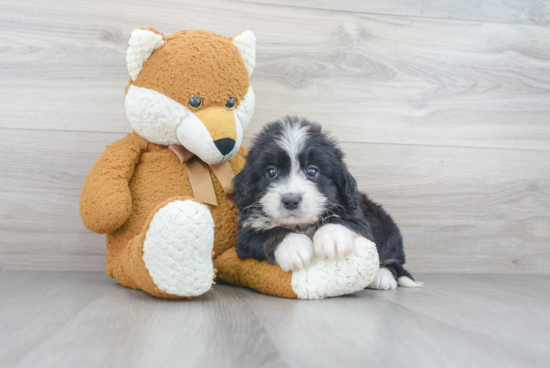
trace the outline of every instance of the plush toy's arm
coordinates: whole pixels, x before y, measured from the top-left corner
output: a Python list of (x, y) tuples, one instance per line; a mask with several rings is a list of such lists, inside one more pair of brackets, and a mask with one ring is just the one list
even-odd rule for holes
[(314, 258), (309, 265), (297, 271), (291, 272), (285, 272), (277, 265), (272, 265), (265, 261), (258, 261), (254, 259), (240, 259), (235, 247), (229, 249), (214, 260), (214, 266), (217, 270), (217, 280), (240, 286), (248, 287), (263, 293), (287, 298), (310, 299), (316, 299), (349, 294), (366, 288), (376, 277), (379, 267), (379, 260), (376, 245), (365, 238), (359, 236), (355, 238), (355, 252), (344, 259), (330, 260)]
[(117, 229), (125, 223), (131, 213), (132, 205), (132, 199), (128, 184), (142, 151), (147, 146), (140, 137), (133, 133), (107, 147), (90, 171), (85, 180), (80, 199), (80, 214), (84, 225), (89, 229), (97, 233), (110, 233)]

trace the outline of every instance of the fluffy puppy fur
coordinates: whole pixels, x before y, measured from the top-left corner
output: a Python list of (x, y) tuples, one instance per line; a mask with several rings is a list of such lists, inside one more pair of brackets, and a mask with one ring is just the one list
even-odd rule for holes
[(327, 259), (345, 256), (354, 251), (354, 234), (359, 234), (376, 243), (380, 259), (381, 269), (370, 287), (378, 289), (395, 289), (397, 285), (413, 287), (421, 285), (403, 268), (405, 256), (401, 234), (391, 216), (380, 206), (358, 191), (356, 180), (349, 172), (343, 160), (344, 156), (332, 137), (318, 125), (303, 119), (287, 117), (282, 120), (268, 124), (256, 138), (249, 152), (244, 169), (234, 179), (235, 200), (240, 212), (237, 252), (240, 258), (252, 258), (279, 265), (286, 271), (298, 269), (305, 266), (315, 256)]

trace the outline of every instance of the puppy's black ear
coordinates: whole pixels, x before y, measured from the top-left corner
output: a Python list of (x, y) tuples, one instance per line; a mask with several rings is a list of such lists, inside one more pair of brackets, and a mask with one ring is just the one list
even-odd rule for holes
[(245, 164), (245, 166), (241, 172), (233, 179), (233, 188), (234, 192), (235, 202), (239, 210), (243, 211), (242, 210), (246, 207), (252, 203), (254, 196), (255, 190), (253, 181), (251, 175), (252, 168), (250, 168), (250, 165)]
[(355, 178), (349, 173), (348, 169), (344, 166), (342, 171), (337, 175), (338, 179), (337, 186), (340, 193), (342, 202), (351, 210), (354, 210), (359, 206), (360, 196)]

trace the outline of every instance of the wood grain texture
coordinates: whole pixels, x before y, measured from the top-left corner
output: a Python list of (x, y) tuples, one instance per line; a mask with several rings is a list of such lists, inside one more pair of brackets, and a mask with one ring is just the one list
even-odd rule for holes
[(116, 281), (110, 279), (105, 275), (97, 273), (74, 273), (48, 272), (36, 273), (0, 271), (0, 360), (2, 367), (18, 366), (22, 357), (45, 342), (72, 318), (83, 310), (106, 289)]
[(426, 284), (424, 288), (387, 291), (365, 290), (349, 296), (316, 301), (291, 300), (262, 295), (247, 289), (217, 284), (213, 291), (191, 301), (172, 301), (156, 299), (142, 292), (124, 288), (102, 273), (39, 272), (0, 272), (0, 355), (3, 367), (126, 367), (333, 367), (337, 366), (354, 367), (376, 366), (393, 367), (544, 367), (550, 357), (550, 314), (547, 307), (550, 276), (531, 275), (418, 275)]
[(354, 144), (343, 145), (351, 171), (358, 181), (360, 188), (385, 207), (394, 218), (402, 230), (410, 269), (415, 272), (440, 273), (458, 272), (471, 273), (523, 272), (528, 273), (549, 273), (550, 266), (550, 176), (548, 152), (541, 151), (457, 148), (453, 147), (424, 147), (401, 145)]
[(303, 0), (299, 1), (285, 0), (244, 0), (244, 2), (279, 5), (317, 9), (335, 10), (340, 11), (396, 15), (420, 17), (440, 18), (452, 20), (467, 20), (508, 23), (529, 24), (546, 26), (550, 25), (550, 3), (543, 0), (492, 0), (488, 1), (472, 0), (462, 0), (458, 1), (448, 0), (394, 0), (390, 1), (380, 0), (359, 1), (353, 0), (328, 1), (324, 0)]
[[(510, 273), (550, 273), (550, 267), (550, 176), (550, 151), (512, 150), (377, 144), (342, 143), (352, 173), (358, 181), (360, 188), (386, 207), (396, 220), (404, 235), (410, 271), (426, 273), (456, 272), (479, 273), (493, 272)], [(79, 195), (85, 176), (105, 146), (122, 137), (121, 133), (104, 133), (0, 129), (6, 143), (0, 149), (3, 159), (0, 163), (3, 179), (0, 183), (0, 206), (3, 210), (0, 223), (0, 269), (93, 270), (102, 271), (105, 264), (104, 236), (91, 233), (81, 223), (78, 210)]]
[(89, 134), (81, 132), (1, 129), (5, 142), (0, 148), (0, 170), (2, 177), (0, 184), (0, 268), (99, 271), (105, 268), (105, 237), (88, 231), (82, 224), (79, 213), (79, 199), (82, 186), (87, 173), (106, 146), (124, 135), (115, 133), (99, 133)]
[[(0, 92), (0, 102), (5, 118), (0, 121), (0, 127), (11, 128), (125, 132), (129, 130), (124, 111), (123, 90), (128, 78), (125, 66), (125, 53), (129, 31), (141, 25), (153, 25), (167, 34), (186, 28), (202, 28), (228, 35), (235, 35), (245, 29), (253, 29), (258, 38), (257, 65), (252, 81), (257, 97), (256, 115), (246, 135), (251, 136), (266, 122), (286, 114), (298, 114), (320, 121), (345, 141), (534, 149), (550, 150), (550, 127), (546, 118), (550, 113), (550, 27), (419, 18), (320, 10), (228, 1), (181, 2), (169, 1), (159, 4), (150, 2), (98, 1), (90, 8), (87, 3), (57, 1), (45, 3), (36, 1), (6, 2), (0, 16), (0, 29), (5, 36), (0, 41), (5, 56), (0, 63), (0, 82), (5, 87)], [(66, 15), (59, 20), (59, 9)]]
[[(499, 292), (512, 299), (515, 288), (509, 288), (501, 283), (497, 286), (492, 283), (499, 275), (463, 275), (454, 277), (435, 275), (419, 277), (426, 282), (426, 288), (417, 290), (399, 289), (388, 293), (365, 290), (347, 297), (301, 303), (291, 303), (287, 300), (279, 299), (268, 302), (259, 297), (251, 298), (251, 302), (259, 313), (264, 313), (267, 317), (264, 321), (270, 338), (292, 361), (307, 362), (306, 366), (354, 366), (425, 367), (436, 366), (463, 367), (472, 365), (482, 367), (499, 366), (519, 367), (526, 365), (544, 365), (549, 355), (547, 349), (550, 343), (550, 335), (542, 330), (549, 325), (543, 323), (533, 334), (528, 327), (537, 323), (539, 310), (543, 308), (541, 299), (534, 302), (539, 308), (524, 314), (531, 321), (524, 327), (509, 319), (523, 310), (524, 304), (507, 302), (479, 291), (497, 287)], [(439, 290), (452, 287), (444, 297), (438, 294)], [(494, 316), (493, 312), (499, 306), (506, 311)], [(526, 275), (518, 290), (528, 285), (528, 280)], [(548, 290), (548, 279), (540, 283)], [(542, 317), (545, 321), (549, 311), (543, 311)], [(453, 287), (459, 287), (461, 292), (453, 292)], [(522, 342), (520, 336), (526, 336)]]
[[(153, 26), (167, 34), (183, 29), (205, 29), (230, 36), (251, 28), (258, 38), (257, 66), (252, 78), (257, 100), (256, 114), (244, 137), (247, 144), (266, 122), (288, 114), (306, 116), (331, 130), (341, 142), (360, 187), (389, 209), (403, 230), (411, 272), (455, 272), (550, 273), (550, 123), (550, 27), (546, 27), (546, 5), (541, 2), (512, 3), (498, 0), (463, 7), (444, 0), (437, 9), (427, 0), (413, 11), (438, 11), (461, 18), (479, 20), (471, 14), (490, 14), (508, 23), (493, 23), (497, 18), (482, 18), (491, 22), (417, 17), (405, 1), (388, 3), (370, 2), (339, 2), (342, 11), (323, 9), (334, 5), (309, 2), (309, 8), (270, 4), (209, 0), (198, 2), (168, 0), (161, 3), (123, 0), (86, 2), (24, 0), (0, 2), (0, 45), (3, 57), (0, 61), (0, 133), (4, 139), (0, 153), (0, 269), (104, 270), (104, 238), (83, 228), (78, 213), (78, 200), (84, 177), (105, 147), (131, 130), (124, 112), (124, 90), (128, 77), (124, 59), (129, 31), (141, 26)], [(384, 6), (389, 15), (349, 6)], [(500, 12), (488, 12), (498, 6)]]

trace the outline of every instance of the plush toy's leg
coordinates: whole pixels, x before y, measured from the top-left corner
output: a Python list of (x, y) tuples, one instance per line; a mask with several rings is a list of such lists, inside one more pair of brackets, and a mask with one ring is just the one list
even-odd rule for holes
[(130, 241), (124, 251), (117, 255), (115, 262), (119, 263), (118, 272), (113, 272), (115, 278), (122, 284), (129, 287), (143, 290), (157, 297), (177, 299), (194, 297), (202, 294), (210, 290), (213, 282), (214, 274), (212, 259), (212, 254), (214, 239), (214, 224), (212, 216), (208, 208), (195, 200), (185, 197), (177, 197), (163, 203), (156, 208), (147, 220), (142, 232)]
[(285, 272), (277, 265), (272, 265), (263, 260), (262, 262), (252, 259), (239, 259), (235, 246), (226, 251), (214, 260), (214, 265), (217, 271), (217, 277), (221, 281), (236, 285), (250, 288), (265, 294), (289, 298), (298, 298), (291, 285), (292, 276), (292, 272)]
[(353, 254), (343, 259), (331, 260), (314, 259), (308, 266), (298, 271), (285, 273), (278, 265), (271, 265), (264, 261), (260, 262), (252, 259), (240, 260), (237, 255), (235, 248), (231, 248), (218, 257), (214, 262), (220, 280), (233, 284), (250, 288), (266, 294), (289, 298), (308, 299), (317, 299), (338, 296), (353, 293), (366, 288), (376, 276), (379, 268), (379, 259), (375, 244), (365, 238), (357, 236), (355, 240), (355, 249)]

